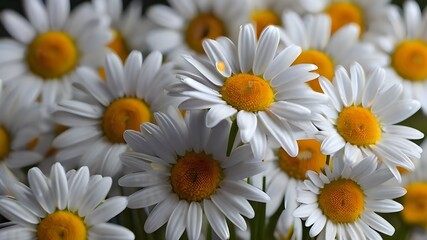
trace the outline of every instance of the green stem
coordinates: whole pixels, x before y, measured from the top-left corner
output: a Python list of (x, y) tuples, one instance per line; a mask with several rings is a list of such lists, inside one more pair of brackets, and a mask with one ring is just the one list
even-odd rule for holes
[(274, 232), (276, 228), (279, 218), (284, 209), (284, 205), (282, 204), (281, 203), (279, 207), (276, 211), (269, 219), (265, 232), (266, 239), (274, 239)]
[(237, 119), (236, 119), (234, 120), (233, 121), (232, 126), (231, 126), (228, 140), (227, 151), (227, 156), (230, 156), (235, 140), (238, 130)]

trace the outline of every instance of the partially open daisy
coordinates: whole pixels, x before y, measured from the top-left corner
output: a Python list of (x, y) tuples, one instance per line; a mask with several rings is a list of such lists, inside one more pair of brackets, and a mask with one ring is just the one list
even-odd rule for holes
[(172, 72), (173, 67), (172, 63), (162, 64), (162, 55), (158, 52), (153, 52), (143, 61), (141, 52), (133, 51), (129, 56), (124, 65), (118, 56), (112, 52), (107, 55), (105, 66), (107, 78), (104, 82), (97, 73), (87, 68), (82, 68), (78, 70), (81, 81), (75, 83), (76, 87), (81, 90), (81, 95), (73, 99), (60, 102), (53, 114), (55, 121), (69, 128), (57, 137), (52, 144), (59, 150), (55, 158), (59, 161), (72, 161), (89, 167), (92, 172), (112, 176), (121, 171), (122, 165), (119, 159), (119, 155), (128, 149), (123, 137), (123, 132), (128, 129), (138, 130), (141, 123), (154, 121), (153, 113), (157, 111), (165, 111), (169, 105), (176, 106), (179, 98), (173, 98), (166, 95), (165, 89), (175, 78)]
[(297, 200), (301, 205), (294, 211), (293, 216), (305, 219), (305, 225), (310, 228), (309, 235), (312, 237), (318, 236), (322, 239), (330, 240), (339, 239), (383, 239), (376, 231), (392, 236), (395, 230), (393, 226), (376, 213), (388, 213), (401, 211), (403, 209), (402, 205), (392, 200), (404, 195), (406, 191), (400, 187), (395, 187), (385, 183), (394, 176), (386, 168), (377, 169), (377, 161), (375, 156), (370, 156), (357, 164), (352, 168), (346, 164), (339, 157), (333, 159), (332, 169), (327, 165), (325, 165), (324, 172), (320, 173), (309, 171), (307, 175), (309, 179), (304, 181), (300, 186), (298, 193)]
[(154, 232), (167, 222), (166, 233), (166, 239), (179, 239), (185, 230), (189, 239), (199, 239), (202, 227), (206, 220), (220, 239), (228, 239), (230, 235), (227, 224), (227, 220), (242, 230), (246, 230), (246, 221), (242, 216), (249, 218), (254, 217), (254, 211), (248, 200), (264, 202), (268, 201), (269, 197), (259, 189), (248, 184), (245, 179), (261, 172), (265, 169), (261, 162), (254, 158), (249, 145), (244, 144), (232, 149), (230, 155), (226, 155), (228, 134), (231, 127), (231, 122), (226, 120), (222, 121), (215, 127), (211, 129), (206, 127), (204, 123), (206, 113), (202, 110), (187, 111), (184, 119), (177, 109), (169, 109), (168, 113), (155, 113), (156, 125), (147, 122), (141, 126), (141, 132), (129, 130), (125, 132), (125, 140), (135, 152), (127, 152), (121, 155), (121, 160), (135, 172), (128, 174), (119, 179), (119, 185), (126, 187), (143, 187), (128, 197), (128, 207), (133, 209), (154, 206), (145, 223), (144, 230), (149, 233)]
[(298, 155), (294, 157), (289, 156), (282, 148), (272, 148), (271, 158), (266, 158), (268, 169), (265, 173), (266, 179), (266, 193), (270, 196), (271, 200), (266, 205), (266, 216), (271, 217), (277, 210), (282, 203), (285, 207), (277, 226), (278, 234), (283, 237), (289, 235), (289, 240), (293, 236), (298, 240), (302, 235), (302, 224), (299, 218), (296, 218), (292, 215), (298, 204), (296, 200), (297, 196), (297, 186), (307, 178), (306, 174), (309, 170), (317, 173), (321, 172), (325, 165), (327, 158), (320, 150), (320, 143), (314, 139), (303, 139), (297, 141), (299, 149)]
[(386, 68), (388, 76), (391, 80), (402, 82), (404, 91), (404, 97), (420, 100), (424, 114), (427, 114), (427, 94), (424, 94), (427, 90), (427, 11), (421, 12), (420, 7), (415, 1), (405, 1), (403, 5), (403, 12), (397, 7), (393, 8), (388, 17), (388, 23), (382, 27), (388, 34), (386, 37), (380, 38), (376, 35), (378, 46), (390, 55), (390, 65)]
[[(316, 14), (318, 15), (309, 14), (302, 17), (294, 12), (286, 12), (283, 14), (284, 28), (284, 35), (282, 39), (285, 45), (297, 45), (301, 47), (303, 51), (294, 62), (294, 64), (309, 63), (317, 65), (318, 69), (314, 71), (331, 81), (334, 76), (335, 68), (339, 65), (349, 68), (355, 61), (360, 63), (365, 68), (378, 66), (382, 67), (389, 63), (386, 55), (375, 48), (373, 44), (359, 41), (360, 28), (354, 24), (350, 24), (342, 28), (331, 35), (331, 20), (329, 16), (325, 14)], [(317, 78), (308, 82), (309, 86), (315, 91), (322, 92)]]
[(397, 167), (401, 167), (410, 170), (414, 170), (413, 159), (419, 159), (423, 149), (408, 139), (422, 139), (423, 133), (411, 127), (396, 125), (416, 112), (420, 107), (419, 102), (411, 99), (401, 100), (402, 85), (385, 83), (385, 71), (381, 67), (366, 72), (359, 64), (355, 63), (348, 72), (340, 66), (336, 71), (333, 83), (321, 77), (320, 84), (324, 92), (330, 99), (329, 109), (319, 119), (316, 123), (321, 131), (317, 135), (322, 142), (321, 148), (323, 153), (329, 155), (337, 155), (344, 154), (344, 161), (353, 165), (359, 163), (364, 156), (376, 155), (380, 161), (392, 171), (394, 176), (400, 181), (401, 177)]
[(361, 30), (360, 34), (373, 32), (378, 33), (382, 31), (381, 27), (385, 22), (387, 13), (391, 5), (389, 0), (372, 1), (360, 0), (305, 0), (300, 2), (310, 13), (318, 13), (322, 12), (328, 14), (331, 18), (331, 33), (335, 32), (342, 27), (350, 23), (357, 24)]
[(124, 227), (107, 222), (125, 209), (127, 205), (127, 198), (121, 196), (105, 199), (110, 189), (112, 182), (111, 178), (98, 175), (89, 176), (89, 168), (85, 167), (66, 173), (60, 162), (54, 164), (51, 169), (50, 176), (46, 176), (37, 168), (30, 169), (28, 173), (29, 188), (20, 182), (11, 187), (13, 198), (4, 196), (0, 197), (0, 213), (8, 219), (12, 221), (13, 225), (9, 227), (0, 229), (0, 239), (31, 239), (46, 240), (69, 239), (134, 239), (134, 234)]
[(168, 60), (177, 56), (182, 53), (204, 55), (202, 44), (203, 39), (215, 39), (221, 36), (226, 36), (234, 39), (238, 31), (238, 27), (244, 22), (241, 18), (244, 14), (240, 14), (247, 5), (244, 0), (237, 0), (233, 1), (223, 0), (210, 1), (192, 0), (168, 0), (170, 7), (160, 4), (152, 6), (147, 9), (147, 17), (160, 27), (147, 33), (147, 45), (152, 50), (158, 50), (168, 55)]
[(123, 10), (123, 0), (111, 0), (107, 1), (103, 0), (92, 0), (96, 11), (102, 14), (106, 14), (110, 19), (110, 28), (113, 33), (113, 39), (108, 43), (107, 47), (118, 55), (123, 62), (124, 62), (131, 51), (136, 50), (143, 51), (145, 47), (145, 34), (144, 30), (147, 25), (146, 21), (141, 17), (142, 6), (140, 1), (131, 1), (127, 7)]
[(60, 100), (71, 96), (71, 83), (74, 79), (76, 70), (78, 66), (96, 67), (101, 65), (105, 51), (105, 46), (111, 37), (107, 28), (103, 26), (97, 14), (93, 14), (93, 9), (89, 3), (80, 5), (70, 13), (70, 5), (69, 0), (48, 0), (46, 6), (39, 0), (24, 0), (24, 8), (29, 20), (10, 10), (4, 10), (1, 15), (1, 19), (6, 29), (14, 39), (5, 39), (0, 42), (0, 55), (3, 56), (0, 69), (0, 78), (4, 79), (5, 85), (17, 88), (28, 85), (36, 94), (42, 103), (53, 104)]
[(419, 163), (414, 171), (407, 174), (403, 175), (403, 180), (401, 186), (406, 187), (407, 193), (402, 198), (401, 202), (404, 207), (403, 212), (402, 210), (401, 215), (405, 223), (414, 226), (423, 227), (421, 228), (427, 229), (427, 178), (425, 173), (427, 172), (427, 141), (423, 141), (421, 145), (422, 149), (424, 150), (421, 156)]
[(298, 46), (290, 46), (281, 51), (277, 50), (280, 36), (277, 27), (269, 26), (264, 30), (257, 43), (254, 27), (250, 24), (242, 25), (237, 46), (225, 37), (217, 40), (205, 40), (203, 44), (210, 61), (205, 63), (188, 56), (184, 56), (188, 65), (192, 66), (192, 70), (180, 72), (181, 83), (171, 87), (169, 94), (188, 97), (179, 107), (185, 109), (209, 109), (206, 120), (206, 126), (211, 127), (215, 126), (223, 119), (236, 119), (242, 141), (246, 143), (250, 142), (253, 151), (256, 157), (263, 158), (266, 150), (266, 135), (276, 139), (289, 155), (295, 157), (298, 153), (298, 147), (294, 133), (295, 129), (302, 129), (306, 131), (316, 131), (311, 122), (313, 116), (312, 111), (321, 111), (326, 100), (324, 95), (313, 91), (304, 83), (317, 77), (318, 73), (312, 73), (317, 67), (311, 64), (301, 64), (290, 66), (302, 51)]

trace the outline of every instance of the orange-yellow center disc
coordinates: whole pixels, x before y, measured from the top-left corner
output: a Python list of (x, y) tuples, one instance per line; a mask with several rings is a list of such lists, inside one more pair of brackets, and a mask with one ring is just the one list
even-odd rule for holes
[(142, 123), (148, 122), (152, 120), (152, 114), (149, 108), (145, 102), (139, 99), (133, 98), (123, 98), (115, 101), (110, 104), (105, 111), (102, 122), (102, 127), (105, 135), (111, 142), (116, 143), (125, 143), (123, 136), (124, 130), (139, 130)]
[(87, 231), (86, 226), (83, 220), (79, 217), (73, 213), (66, 211), (57, 211), (43, 218), (37, 226), (36, 230), (37, 240), (83, 240), (87, 239)]
[(374, 114), (368, 109), (362, 107), (356, 106), (352, 106), (343, 109), (339, 114), (337, 121), (337, 129), (339, 134), (343, 137), (345, 141), (358, 146), (367, 146), (375, 143), (381, 139), (382, 130), (380, 124)]
[(365, 28), (363, 13), (359, 7), (353, 3), (349, 2), (334, 2), (324, 11), (329, 15), (331, 19), (331, 34), (334, 33), (343, 26), (350, 23), (354, 23), (358, 25), (362, 34)]
[(299, 180), (303, 180), (306, 179), (306, 171), (311, 170), (316, 172), (320, 172), (326, 164), (326, 155), (322, 154), (320, 150), (320, 143), (312, 138), (307, 140), (298, 140), (299, 154), (295, 157), (290, 157), (281, 147), (278, 151), (279, 163), (281, 170), (285, 172), (289, 176)]
[(403, 196), (402, 203), (404, 207), (402, 214), (403, 218), (406, 223), (419, 225), (423, 227), (427, 227), (427, 182), (414, 182), (406, 186), (407, 193)]
[(4, 160), (8, 155), (10, 150), (10, 146), (11, 142), (8, 131), (4, 128), (5, 127), (0, 126), (0, 161)]
[(214, 15), (209, 13), (201, 13), (190, 21), (185, 33), (186, 40), (189, 47), (195, 51), (199, 53), (203, 54), (204, 52), (202, 45), (203, 39), (214, 39), (218, 37), (226, 35), (226, 29), (223, 22), (218, 18)]
[(27, 60), (30, 70), (34, 73), (46, 79), (59, 78), (67, 74), (75, 68), (78, 60), (78, 51), (72, 38), (67, 34), (63, 32), (46, 32), (35, 37), (33, 41), (29, 44), (27, 52)]
[(273, 90), (267, 81), (257, 76), (250, 74), (244, 73), (240, 73), (227, 78), (220, 92), (223, 98), (228, 104), (232, 106), (238, 110), (243, 110), (251, 112), (255, 112), (262, 111), (268, 108), (274, 101), (274, 94)]
[(185, 156), (181, 157), (172, 168), (171, 173), (171, 182), (174, 192), (182, 199), (189, 201), (200, 201), (209, 197), (216, 191), (223, 177), (222, 170), (218, 161), (214, 160), (211, 155), (208, 155), (203, 152), (199, 153), (192, 152), (188, 152)]
[(256, 10), (252, 12), (251, 17), (251, 18), (254, 23), (256, 27), (257, 38), (258, 36), (258, 39), (262, 32), (267, 26), (272, 25), (280, 25), (281, 23), (280, 17), (274, 12), (273, 11), (268, 9), (263, 9), (265, 10)]
[[(313, 72), (315, 72), (331, 81), (334, 76), (334, 64), (330, 57), (323, 52), (316, 50), (304, 50), (294, 62), (293, 65), (298, 64), (314, 64), (319, 68)], [(323, 93), (319, 83), (318, 78), (317, 78), (306, 83), (315, 91)]]
[(427, 79), (427, 44), (425, 41), (417, 40), (408, 40), (410, 41), (405, 41), (399, 44), (392, 55), (392, 61), (391, 65), (400, 76), (405, 79), (415, 81), (423, 81)]
[(357, 183), (352, 180), (348, 179), (339, 179), (331, 182), (325, 185), (323, 189), (321, 189), (318, 197), (318, 201), (319, 207), (323, 212), (324, 215), (331, 221), (335, 223), (351, 223), (356, 221), (364, 209), (364, 195), (363, 191)]

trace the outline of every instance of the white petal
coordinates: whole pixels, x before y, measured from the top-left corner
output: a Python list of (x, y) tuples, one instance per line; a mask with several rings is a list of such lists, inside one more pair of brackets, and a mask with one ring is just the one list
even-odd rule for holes
[(237, 117), (237, 124), (239, 128), (240, 134), (240, 136), (242, 140), (242, 142), (247, 143), (251, 140), (255, 133), (255, 131), (257, 127), (257, 118), (255, 114), (253, 113), (242, 110), (238, 112)]
[(39, 203), (46, 212), (50, 213), (54, 212), (55, 208), (55, 205), (52, 198), (48, 183), (47, 183), (45, 175), (41, 172), (41, 170), (35, 167), (28, 171), (28, 181), (31, 189), (35, 197)]
[(26, 44), (30, 42), (35, 37), (36, 33), (34, 29), (28, 21), (24, 18), (15, 12), (10, 10), (4, 10), (1, 14), (1, 19), (4, 26), (8, 32), (10, 34), (16, 39), (21, 42)]
[(16, 201), (3, 196), (1, 197), (0, 198), (0, 204), (1, 202), (0, 212), (3, 216), (10, 220), (23, 225), (34, 224), (38, 224), (40, 221), (40, 219), (23, 206)]
[(114, 197), (113, 197), (106, 200), (99, 206), (85, 217), (85, 223), (89, 225), (96, 225), (100, 223), (104, 223), (109, 221), (110, 219), (114, 217), (120, 213), (125, 209), (127, 205), (127, 201), (126, 197), (118, 196)]
[(199, 202), (191, 202), (189, 208), (188, 207), (187, 221), (186, 226), (187, 224), (187, 233), (189, 240), (198, 240), (201, 234), (202, 225), (203, 219), (203, 212)]
[(206, 54), (209, 58), (211, 63), (215, 64), (215, 69), (224, 77), (230, 77), (232, 70), (230, 65), (227, 60), (219, 43), (215, 41), (210, 39), (207, 39), (203, 41), (203, 47), (206, 53)]
[(30, 21), (39, 33), (47, 32), (48, 28), (48, 23), (47, 12), (45, 7), (40, 0), (25, 0), (23, 5), (27, 16)]
[(162, 225), (166, 223), (174, 210), (178, 204), (179, 200), (177, 195), (175, 194), (170, 194), (165, 200), (156, 205), (150, 213), (144, 225), (144, 229), (147, 233), (151, 233), (155, 231), (161, 227)]
[(104, 200), (107, 195), (108, 194), (112, 184), (112, 179), (109, 177), (104, 177), (93, 185), (89, 185), (87, 189), (86, 194), (82, 200), (81, 204), (78, 210), (78, 215), (81, 216), (85, 216), (91, 212), (97, 206)]
[(48, 14), (50, 25), (51, 28), (55, 30), (60, 30), (64, 25), (68, 17), (70, 10), (70, 1), (68, 0), (47, 0), (46, 7), (47, 5)]
[(253, 65), (253, 72), (255, 75), (259, 75), (263, 74), (272, 61), (275, 55), (278, 45), (280, 38), (279, 34), (279, 30), (274, 26), (267, 26), (263, 31), (258, 41), (256, 48), (254, 60)]
[(203, 208), (205, 212), (206, 217), (212, 228), (218, 236), (222, 239), (228, 239), (230, 235), (228, 227), (225, 218), (211, 201), (205, 199), (203, 202)]
[(129, 204), (128, 202), (128, 207), (132, 209), (145, 207), (150, 206), (164, 200), (170, 193), (171, 189), (171, 185), (158, 185), (160, 186), (155, 186), (143, 189), (136, 192), (129, 196), (128, 198)]
[(188, 210), (189, 206), (188, 202), (185, 200), (181, 200), (176, 207), (172, 213), (169, 219), (166, 229), (166, 239), (179, 239), (182, 235), (185, 230), (187, 222), (186, 218), (188, 214)]
[(134, 234), (129, 230), (126, 228), (119, 225), (114, 224), (110, 223), (102, 223), (94, 226), (89, 229), (88, 238), (88, 239), (99, 240), (134, 240), (135, 238)]
[(245, 73), (250, 71), (252, 68), (254, 60), (256, 44), (256, 38), (254, 29), (252, 25), (251, 24), (241, 25), (240, 30), (238, 42), (238, 56), (240, 64), (241, 72)]
[(149, 18), (156, 23), (162, 26), (167, 28), (179, 30), (179, 29), (183, 28), (184, 24), (184, 21), (180, 15), (173, 9), (171, 7), (160, 4), (153, 6), (148, 9), (146, 14), (148, 18)]
[(51, 189), (54, 199), (56, 202), (56, 206), (60, 210), (62, 210), (66, 208), (68, 201), (69, 195), (67, 178), (66, 177), (65, 171), (61, 164), (60, 163), (56, 163), (52, 166), (51, 173), (52, 189)]
[(287, 47), (278, 54), (273, 60), (270, 65), (266, 69), (263, 77), (267, 80), (270, 80), (274, 78), (280, 73), (288, 68), (295, 60), (301, 53), (302, 51), (301, 47), (294, 45), (292, 45)]
[(211, 128), (215, 126), (221, 121), (230, 117), (234, 115), (237, 111), (236, 109), (230, 106), (226, 105), (216, 105), (209, 109), (209, 110), (206, 115), (206, 121), (205, 119), (206, 127)]
[(113, 53), (109, 53), (106, 58), (105, 68), (106, 74), (107, 79), (106, 80), (107, 85), (111, 93), (117, 98), (123, 97), (124, 93), (124, 79), (125, 79), (123, 66), (122, 62), (119, 57), (115, 54)]
[(391, 236), (393, 235), (395, 230), (393, 226), (389, 223), (386, 220), (375, 213), (374, 212), (366, 211), (367, 212), (362, 213), (361, 219), (374, 229), (387, 235)]

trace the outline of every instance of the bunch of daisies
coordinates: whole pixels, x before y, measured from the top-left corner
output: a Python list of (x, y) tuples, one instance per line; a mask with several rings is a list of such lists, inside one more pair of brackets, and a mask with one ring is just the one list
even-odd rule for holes
[(427, 10), (413, 0), (403, 2), (355, 0), (171, 0), (142, 7), (143, 1), (93, 0), (76, 4), (70, 0), (22, 0), (24, 15), (9, 9), (1, 10), (0, 20), (9, 35), (0, 39), (0, 239), (77, 240), (94, 239), (192, 239), (293, 239), (423, 239), (427, 237), (427, 158), (425, 141), (427, 110)]

